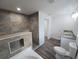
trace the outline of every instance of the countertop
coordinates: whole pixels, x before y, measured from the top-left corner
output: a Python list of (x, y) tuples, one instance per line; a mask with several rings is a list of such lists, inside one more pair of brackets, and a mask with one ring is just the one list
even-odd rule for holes
[(20, 33), (16, 33), (7, 35), (0, 36), (0, 40), (8, 39), (9, 38), (17, 36), (23, 35), (27, 34), (26, 35), (30, 33), (33, 33), (31, 32), (18, 32)]

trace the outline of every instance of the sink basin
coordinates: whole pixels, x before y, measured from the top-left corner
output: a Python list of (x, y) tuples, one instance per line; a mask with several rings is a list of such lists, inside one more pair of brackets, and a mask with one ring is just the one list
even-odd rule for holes
[(26, 56), (26, 59), (40, 59), (34, 56)]
[(69, 43), (70, 47), (71, 47), (75, 49), (77, 49), (76, 42), (71, 42)]

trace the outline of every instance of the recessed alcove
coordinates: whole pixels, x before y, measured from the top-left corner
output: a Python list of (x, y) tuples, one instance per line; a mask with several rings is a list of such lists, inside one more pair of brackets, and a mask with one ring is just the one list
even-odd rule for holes
[(23, 38), (9, 42), (10, 53), (13, 53), (24, 47), (24, 39)]

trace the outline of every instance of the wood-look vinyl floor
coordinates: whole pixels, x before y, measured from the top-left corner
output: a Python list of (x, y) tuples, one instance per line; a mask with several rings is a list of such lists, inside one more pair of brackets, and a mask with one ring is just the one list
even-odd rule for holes
[(60, 46), (60, 41), (52, 38), (48, 40), (48, 39), (45, 40), (45, 44), (40, 47), (39, 48), (35, 50), (39, 55), (45, 59), (56, 59), (55, 56), (56, 53), (55, 52), (53, 49), (54, 46)]

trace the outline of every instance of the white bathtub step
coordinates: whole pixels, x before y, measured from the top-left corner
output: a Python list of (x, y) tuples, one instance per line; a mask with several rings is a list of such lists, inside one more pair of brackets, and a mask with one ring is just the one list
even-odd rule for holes
[(33, 51), (31, 47), (28, 48), (16, 55), (10, 58), (11, 59), (43, 59), (41, 56), (34, 51)]

